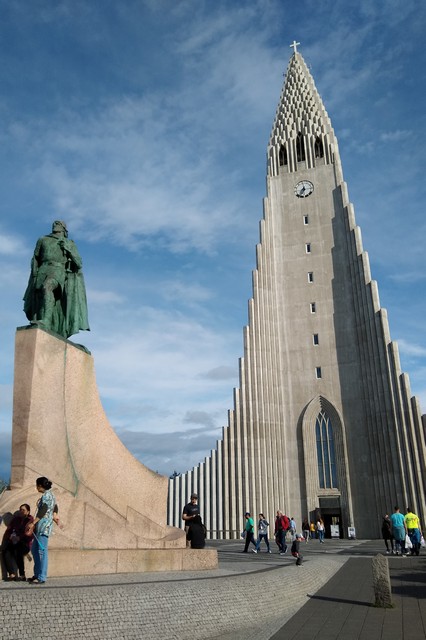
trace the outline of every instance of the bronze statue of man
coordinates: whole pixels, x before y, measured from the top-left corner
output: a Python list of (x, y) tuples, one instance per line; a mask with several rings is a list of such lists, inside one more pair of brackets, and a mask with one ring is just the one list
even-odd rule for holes
[(82, 268), (82, 261), (74, 242), (68, 239), (68, 231), (65, 223), (61, 221), (54, 221), (52, 227), (52, 233), (40, 238), (37, 242), (31, 264), (31, 272), (27, 288), (24, 297), (24, 311), (30, 323), (35, 324), (67, 338), (81, 330), (89, 330), (86, 294)]

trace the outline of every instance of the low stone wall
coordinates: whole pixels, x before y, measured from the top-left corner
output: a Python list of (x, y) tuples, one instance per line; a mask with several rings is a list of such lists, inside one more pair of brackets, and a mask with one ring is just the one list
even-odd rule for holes
[(115, 549), (93, 550), (55, 549), (49, 551), (49, 577), (74, 576), (87, 576), (105, 574), (180, 571), (196, 571), (216, 569), (218, 565), (218, 558), (216, 549), (204, 549), (200, 550), (192, 549)]

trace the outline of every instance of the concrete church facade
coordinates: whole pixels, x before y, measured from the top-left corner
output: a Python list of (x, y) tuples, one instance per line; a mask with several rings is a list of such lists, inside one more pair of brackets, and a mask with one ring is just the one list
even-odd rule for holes
[(238, 538), (243, 527), (245, 511), (264, 513), (272, 524), (278, 508), (299, 522), (322, 515), (329, 533), (331, 524), (339, 527), (341, 536), (348, 536), (348, 527), (355, 527), (357, 537), (379, 537), (382, 516), (398, 503), (402, 510), (410, 504), (426, 526), (426, 415), (422, 416), (417, 398), (411, 396), (408, 376), (401, 372), (397, 345), (391, 341), (386, 311), (380, 307), (377, 283), (371, 279), (368, 256), (363, 250), (360, 229), (356, 226), (354, 212), (343, 177), (337, 141), (327, 113), (308, 69), (294, 42), (294, 53), (290, 60), (267, 151), (267, 192), (256, 255), (257, 267), (253, 273), (253, 296), (249, 303), (249, 321), (244, 330), (244, 356), (240, 361), (240, 387), (234, 390), (234, 407), (215, 450), (200, 465), (169, 481), (168, 524), (182, 527), (181, 512), (192, 491), (198, 492), (202, 517), (212, 538)]

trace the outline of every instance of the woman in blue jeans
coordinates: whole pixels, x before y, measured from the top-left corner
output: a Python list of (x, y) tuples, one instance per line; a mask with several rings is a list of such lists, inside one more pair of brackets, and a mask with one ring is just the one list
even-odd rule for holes
[(31, 551), (34, 559), (34, 576), (27, 581), (32, 584), (44, 584), (47, 578), (48, 558), (48, 542), (50, 534), (52, 530), (56, 500), (51, 490), (52, 482), (45, 477), (41, 477), (36, 479), (36, 487), (38, 492), (42, 494), (37, 504), (37, 512), (33, 522), (28, 527), (28, 531), (34, 534), (34, 538)]
[(319, 518), (317, 522), (317, 526), (316, 527), (319, 540), (320, 543), (324, 543), (324, 539), (325, 529), (324, 523), (322, 519), (323, 518)]
[(262, 539), (264, 540), (267, 547), (267, 553), (271, 553), (269, 541), (268, 536), (268, 529), (269, 523), (261, 512), (259, 515), (258, 528), (258, 538), (254, 552), (257, 553), (259, 550)]

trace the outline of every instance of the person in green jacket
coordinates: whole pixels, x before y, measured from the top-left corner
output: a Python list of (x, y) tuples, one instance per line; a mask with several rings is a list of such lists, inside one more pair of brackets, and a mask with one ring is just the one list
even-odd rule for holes
[(256, 549), (256, 543), (254, 537), (254, 523), (253, 519), (250, 514), (250, 512), (246, 512), (245, 515), (246, 522), (244, 531), (245, 543), (244, 551), (243, 552), (247, 553), (249, 545), (251, 542)]

